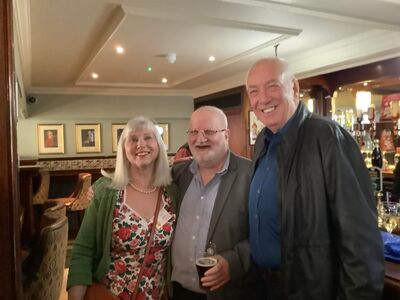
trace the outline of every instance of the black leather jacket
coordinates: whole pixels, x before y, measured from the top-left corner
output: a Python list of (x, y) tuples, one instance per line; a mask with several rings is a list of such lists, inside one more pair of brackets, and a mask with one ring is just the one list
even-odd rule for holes
[[(335, 122), (311, 113), (300, 103), (293, 118), (291, 126), (283, 136), (282, 142), (277, 146), (277, 156), (279, 176), (279, 198), (281, 214), (281, 270), (280, 275), (283, 292), (282, 299), (326, 300), (331, 299), (380, 299), (384, 282), (384, 264), (382, 240), (377, 226), (376, 207), (369, 175), (357, 145), (351, 135)], [(264, 129), (259, 135), (254, 148), (253, 173), (258, 159), (266, 150), (264, 144)]]

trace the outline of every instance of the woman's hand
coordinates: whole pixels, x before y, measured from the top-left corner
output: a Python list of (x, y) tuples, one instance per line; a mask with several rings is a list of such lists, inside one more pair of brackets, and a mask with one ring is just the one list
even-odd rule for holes
[(87, 289), (87, 286), (83, 285), (77, 285), (70, 287), (68, 290), (68, 300), (83, 300)]

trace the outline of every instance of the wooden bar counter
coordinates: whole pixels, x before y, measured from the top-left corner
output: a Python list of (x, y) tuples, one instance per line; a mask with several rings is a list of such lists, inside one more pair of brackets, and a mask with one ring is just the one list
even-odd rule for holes
[(386, 260), (385, 263), (385, 284), (384, 291), (382, 299), (385, 300), (389, 300), (400, 299), (400, 264), (390, 261)]

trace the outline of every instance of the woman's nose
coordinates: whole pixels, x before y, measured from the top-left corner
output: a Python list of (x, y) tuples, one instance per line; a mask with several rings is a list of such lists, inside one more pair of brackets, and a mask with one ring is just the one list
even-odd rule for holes
[(139, 148), (145, 145), (145, 141), (144, 138), (140, 138), (142, 137), (138, 138), (137, 145), (138, 149)]

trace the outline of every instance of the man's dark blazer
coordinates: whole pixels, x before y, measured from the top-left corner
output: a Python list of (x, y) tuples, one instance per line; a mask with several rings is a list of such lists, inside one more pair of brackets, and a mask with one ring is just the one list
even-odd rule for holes
[[(248, 238), (249, 231), (248, 226), (248, 198), (250, 178), (250, 170), (251, 164), (248, 159), (230, 153), (230, 162), (226, 173), (222, 176), (221, 181), (215, 201), (207, 237), (207, 245), (210, 241), (216, 244), (217, 254), (221, 255), (228, 261), (231, 278), (231, 281), (217, 291), (208, 293), (207, 300), (220, 299), (241, 299), (246, 296), (246, 288), (243, 284), (246, 273), (250, 265), (250, 248)], [(179, 215), (180, 205), (193, 177), (188, 167), (192, 161), (187, 161), (173, 165), (172, 172), (173, 181), (178, 185), (177, 205), (177, 214)]]

